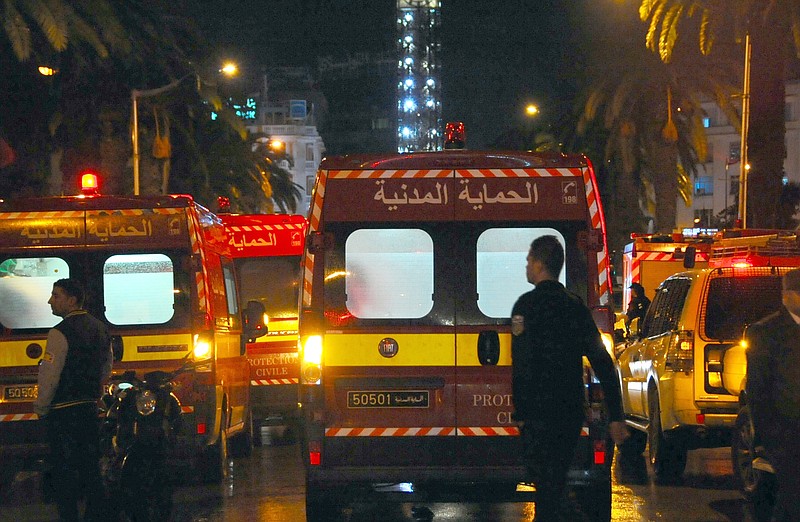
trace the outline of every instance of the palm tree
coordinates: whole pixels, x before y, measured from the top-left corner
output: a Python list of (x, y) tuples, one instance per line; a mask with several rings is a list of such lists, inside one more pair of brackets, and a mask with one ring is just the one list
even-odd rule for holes
[(758, 190), (748, 190), (748, 225), (758, 228), (773, 228), (779, 224), (776, 204), (781, 193), (785, 152), (785, 122), (784, 115), (786, 71), (792, 40), (796, 51), (800, 51), (800, 4), (795, 0), (642, 0), (640, 7), (640, 18), (650, 24), (645, 43), (667, 64), (673, 57), (673, 51), (680, 35), (689, 20), (697, 23), (687, 30), (697, 31), (699, 38), (699, 50), (709, 55), (720, 37), (732, 35), (740, 41), (745, 34), (749, 34), (752, 43), (751, 72), (750, 121), (747, 144), (750, 168), (747, 186)]
[[(691, 201), (692, 177), (697, 175), (697, 164), (705, 159), (707, 146), (703, 124), (701, 102), (709, 98), (716, 100), (734, 121), (737, 117), (729, 100), (735, 88), (724, 80), (731, 75), (723, 66), (695, 58), (678, 63), (663, 63), (650, 53), (637, 46), (624, 53), (616, 52), (617, 60), (613, 62), (606, 60), (589, 90), (578, 126), (579, 133), (586, 134), (593, 124), (602, 126), (606, 136), (604, 163), (619, 167), (619, 174), (611, 197), (616, 199), (614, 207), (620, 212), (619, 221), (629, 227), (642, 222), (639, 208), (654, 216), (655, 231), (671, 232), (676, 225), (677, 203), (679, 197), (689, 205)], [(613, 45), (625, 45), (618, 38)]]
[(120, 24), (111, 3), (104, 0), (80, 0), (74, 1), (52, 0), (6, 0), (0, 7), (0, 17), (3, 21), (4, 32), (17, 59), (22, 62), (32, 57), (45, 58), (49, 55), (65, 51), (70, 44), (86, 44), (100, 57), (105, 58), (109, 56), (109, 48), (119, 51), (130, 50), (130, 45), (126, 33)]

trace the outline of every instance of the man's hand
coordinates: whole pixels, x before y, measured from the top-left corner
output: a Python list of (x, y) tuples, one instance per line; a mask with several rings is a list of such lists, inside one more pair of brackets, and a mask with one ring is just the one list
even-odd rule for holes
[(614, 443), (619, 446), (630, 436), (629, 430), (625, 422), (619, 421), (614, 421), (609, 423), (609, 432)]

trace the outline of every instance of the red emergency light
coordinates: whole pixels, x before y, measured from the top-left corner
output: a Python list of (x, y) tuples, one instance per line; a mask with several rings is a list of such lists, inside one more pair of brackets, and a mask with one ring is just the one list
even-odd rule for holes
[(99, 187), (98, 176), (95, 172), (91, 171), (85, 171), (80, 175), (81, 183), (81, 190), (82, 194), (87, 195), (93, 195), (97, 193)]
[(444, 140), (444, 149), (465, 149), (465, 127), (463, 122), (448, 122), (445, 127)]
[(230, 198), (223, 196), (219, 196), (217, 199), (218, 213), (223, 214), (229, 214), (231, 211), (231, 205)]

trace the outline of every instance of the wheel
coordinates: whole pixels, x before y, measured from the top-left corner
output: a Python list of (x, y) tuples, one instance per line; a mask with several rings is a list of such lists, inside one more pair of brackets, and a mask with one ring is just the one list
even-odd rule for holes
[(248, 457), (252, 455), (254, 446), (254, 424), (251, 412), (248, 411), (247, 417), (245, 419), (244, 426), (242, 432), (233, 438), (230, 445), (230, 455), (235, 458)]
[(737, 417), (731, 440), (731, 451), (734, 476), (742, 493), (749, 502), (770, 502), (774, 497), (775, 480), (774, 475), (753, 468), (753, 461), (756, 457), (756, 442), (748, 408), (743, 408)]
[(315, 490), (313, 486), (310, 489), (307, 484), (306, 497), (306, 518), (307, 522), (326, 522), (338, 520), (340, 513), (340, 504), (324, 491)]
[(659, 396), (657, 392), (653, 391), (647, 395), (650, 395), (649, 408), (648, 442), (650, 463), (656, 476), (663, 479), (673, 479), (681, 476), (686, 466), (687, 450), (679, 441), (671, 440), (665, 437), (661, 425)]
[(648, 435), (647, 433), (634, 429), (629, 429), (630, 435), (628, 439), (623, 442), (623, 444), (618, 446), (618, 448), (622, 457), (628, 459), (634, 459), (640, 457), (647, 447)]
[(229, 460), (226, 426), (226, 417), (223, 412), (220, 425), (220, 431), (217, 443), (210, 446), (206, 449), (203, 455), (203, 463), (204, 471), (202, 475), (204, 482), (214, 484), (221, 483), (228, 476), (228, 458)]
[[(610, 476), (608, 479), (574, 491), (575, 499), (579, 505), (583, 520), (594, 522), (610, 522), (612, 509), (612, 490)], [(580, 516), (576, 514), (569, 518), (574, 519), (581, 520)]]

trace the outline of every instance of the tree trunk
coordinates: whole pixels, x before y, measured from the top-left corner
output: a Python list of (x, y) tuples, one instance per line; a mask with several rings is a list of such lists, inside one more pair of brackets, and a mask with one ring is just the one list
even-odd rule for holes
[(649, 168), (656, 196), (655, 231), (662, 233), (671, 233), (676, 226), (677, 200), (679, 195), (678, 188), (677, 163), (678, 154), (676, 144), (665, 141), (659, 134), (652, 138)]
[(773, 228), (777, 226), (777, 207), (782, 187), (783, 165), (786, 154), (785, 137), (785, 71), (787, 54), (792, 44), (789, 40), (790, 31), (785, 18), (781, 16), (779, 10), (773, 10), (767, 19), (762, 16), (754, 17), (751, 26), (751, 44), (750, 121), (747, 144), (748, 162), (751, 166), (747, 181), (747, 228)]

